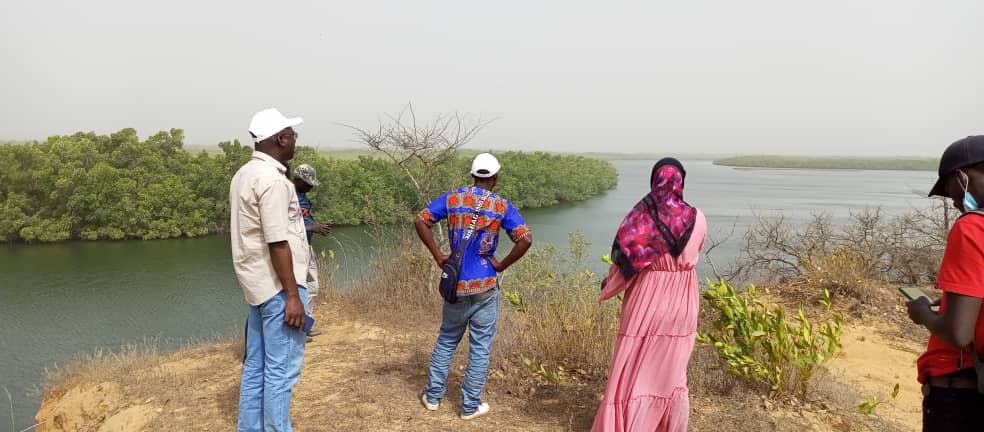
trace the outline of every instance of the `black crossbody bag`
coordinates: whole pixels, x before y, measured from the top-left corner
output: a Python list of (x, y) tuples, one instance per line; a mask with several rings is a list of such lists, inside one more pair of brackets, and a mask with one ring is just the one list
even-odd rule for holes
[[(457, 302), (457, 285), (459, 281), (463, 257), (465, 251), (476, 228), (480, 212), (482, 207), (489, 196), (490, 192), (486, 191), (474, 209), (471, 222), (467, 231), (457, 247), (451, 254), (442, 266), (442, 272), (439, 284), (439, 292), (446, 302), (453, 304)], [(450, 235), (450, 226), (449, 228), (449, 237)]]

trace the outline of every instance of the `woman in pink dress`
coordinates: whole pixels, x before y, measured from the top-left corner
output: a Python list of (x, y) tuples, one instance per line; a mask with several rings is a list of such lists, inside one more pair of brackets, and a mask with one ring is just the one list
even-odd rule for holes
[(592, 431), (686, 431), (689, 417), (689, 398), (687, 386), (687, 367), (694, 343), (698, 317), (699, 293), (695, 267), (706, 233), (706, 221), (702, 212), (683, 201), (685, 171), (678, 159), (666, 158), (655, 164), (651, 178), (651, 191), (628, 213), (619, 228), (612, 249), (612, 264), (608, 277), (603, 284), (600, 301), (605, 301), (623, 292), (621, 322), (604, 398), (594, 420)]

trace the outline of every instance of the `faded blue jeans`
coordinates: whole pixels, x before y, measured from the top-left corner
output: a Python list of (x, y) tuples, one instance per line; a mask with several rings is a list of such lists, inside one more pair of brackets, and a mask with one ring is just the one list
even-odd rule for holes
[[(242, 374), (237, 431), (242, 432), (290, 432), (292, 428), (289, 414), (293, 387), (299, 379), (303, 360), (306, 335), (299, 329), (288, 326), (284, 321), (286, 300), (286, 291), (282, 291), (260, 306), (250, 306), (247, 319), (246, 334), (246, 354)], [(299, 296), (307, 311), (307, 289), (298, 285)]]
[(469, 360), (462, 386), (462, 413), (467, 415), (475, 412), (480, 404), (483, 388), (485, 384), (489, 365), (490, 349), (495, 337), (498, 314), (499, 297), (497, 289), (486, 293), (471, 296), (459, 297), (456, 304), (444, 303), (442, 314), (442, 323), (437, 341), (431, 359), (426, 394), (429, 403), (438, 403), (446, 395), (446, 382), (451, 365), (453, 354), (466, 329), (469, 328)]

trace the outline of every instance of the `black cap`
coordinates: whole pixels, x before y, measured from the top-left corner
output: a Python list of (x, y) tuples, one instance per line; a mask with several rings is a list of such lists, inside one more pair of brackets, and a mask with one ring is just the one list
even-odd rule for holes
[(946, 178), (957, 170), (963, 168), (983, 162), (984, 162), (984, 135), (979, 135), (975, 136), (968, 136), (949, 145), (945, 150), (941, 158), (938, 170), (938, 179), (931, 190), (928, 196), (945, 196)]

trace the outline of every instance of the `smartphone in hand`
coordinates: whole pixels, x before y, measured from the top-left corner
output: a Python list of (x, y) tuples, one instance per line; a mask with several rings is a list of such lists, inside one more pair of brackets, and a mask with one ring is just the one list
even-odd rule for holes
[[(898, 288), (900, 294), (904, 296), (908, 301), (912, 301), (920, 297), (925, 297), (931, 305), (934, 302), (921, 288), (912, 286), (904, 286)], [(930, 307), (933, 312), (938, 311), (939, 307), (934, 305)]]
[(305, 323), (302, 330), (304, 334), (308, 334), (313, 326), (314, 322), (314, 318), (309, 315), (305, 315)]

